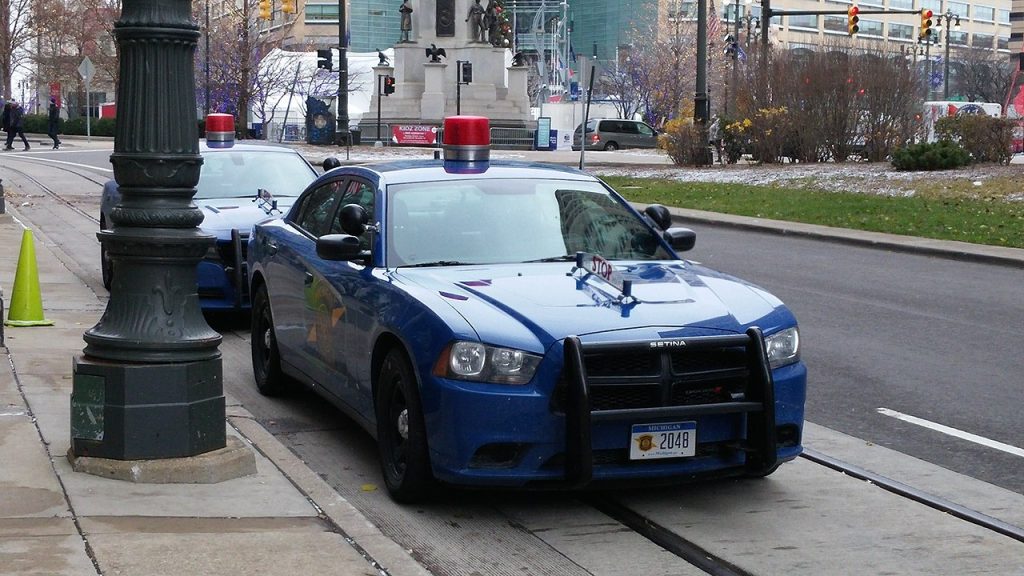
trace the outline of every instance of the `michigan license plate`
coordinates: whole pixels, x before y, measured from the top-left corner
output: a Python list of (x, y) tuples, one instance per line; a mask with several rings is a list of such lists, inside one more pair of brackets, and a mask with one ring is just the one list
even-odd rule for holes
[(634, 460), (685, 457), (695, 456), (696, 438), (696, 423), (692, 421), (684, 422), (652, 424), (639, 424), (631, 426), (630, 449), (630, 459)]

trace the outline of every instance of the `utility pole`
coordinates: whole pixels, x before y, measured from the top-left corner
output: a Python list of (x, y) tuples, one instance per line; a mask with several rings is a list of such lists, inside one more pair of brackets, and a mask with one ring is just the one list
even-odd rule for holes
[[(707, 0), (698, 0), (698, 6), (696, 68), (696, 84), (694, 100), (694, 122), (699, 128), (701, 135), (701, 143), (706, 146), (708, 140), (707, 135), (709, 116), (707, 86)], [(703, 154), (700, 159), (704, 160)]]
[[(731, 103), (729, 107), (733, 115), (738, 113), (738, 86), (739, 82), (738, 63), (738, 55), (740, 47), (739, 39), (740, 29), (740, 0), (735, 0), (734, 27), (732, 55), (733, 59), (732, 65), (731, 90)], [(728, 110), (725, 116), (729, 117)]]
[(338, 0), (339, 35), (339, 71), (338, 110), (338, 136), (340, 140), (339, 144), (345, 144), (347, 159), (350, 143), (348, 99), (347, 89), (348, 79), (347, 46), (347, 25), (346, 0)]

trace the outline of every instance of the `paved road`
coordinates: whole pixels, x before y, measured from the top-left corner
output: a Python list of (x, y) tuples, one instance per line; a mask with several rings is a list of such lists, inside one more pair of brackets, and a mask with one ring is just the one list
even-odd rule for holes
[[(801, 319), (812, 377), (809, 420), (856, 433), (848, 437), (810, 423), (807, 444), (1024, 526), (1020, 496), (968, 479), (1019, 466), (1019, 459), (1003, 464), (979, 450), (979, 463), (961, 476), (873, 445), (921, 435), (920, 446), (908, 442), (906, 452), (943, 462), (975, 457), (970, 446), (947, 447), (930, 432), (887, 421), (876, 413), (869, 390), (882, 390), (894, 409), (914, 413), (898, 401), (906, 395), (918, 407), (942, 396), (921, 385), (924, 375), (904, 384), (917, 367), (934, 380), (958, 366), (959, 358), (973, 358), (987, 341), (968, 327), (1000, 322), (999, 313), (972, 314), (989, 297), (1011, 315), (1014, 287), (1020, 285), (1020, 269), (986, 266), (698, 225), (698, 246), (691, 257), (761, 283), (788, 301)], [(582, 500), (558, 495), (452, 491), (426, 506), (396, 507), (380, 487), (374, 442), (339, 412), (308, 393), (277, 401), (258, 396), (252, 384), (245, 322), (218, 322), (223, 332), (225, 390), (231, 403), (240, 403), (344, 497), (436, 574), (697, 574), (693, 567)], [(613, 500), (662, 526), (670, 536), (689, 541), (752, 574), (941, 573), (1017, 573), (1024, 568), (1020, 545), (800, 459), (763, 482), (741, 481), (659, 490), (637, 490), (611, 495)], [(41, 197), (19, 210), (41, 226), (40, 243), (54, 240), (69, 264), (101, 294), (93, 222), (68, 206)], [(988, 417), (977, 388), (945, 381), (962, 404), (960, 411), (977, 423)], [(992, 294), (964, 297), (973, 280), (1004, 287)], [(997, 401), (1011, 416), (1020, 399)], [(998, 437), (999, 418), (993, 429), (981, 431)], [(953, 299), (957, 313), (940, 305)], [(89, 206), (86, 193), (74, 205)], [(947, 350), (946, 359), (929, 350)], [(949, 280), (960, 269), (963, 279)]]

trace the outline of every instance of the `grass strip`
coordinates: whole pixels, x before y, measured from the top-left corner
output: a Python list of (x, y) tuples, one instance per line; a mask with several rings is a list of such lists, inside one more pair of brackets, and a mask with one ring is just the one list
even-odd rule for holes
[(700, 183), (626, 177), (605, 177), (605, 181), (629, 200), (641, 203), (659, 203), (669, 206), (754, 217), (806, 223), (835, 227), (1008, 247), (1024, 248), (1024, 202), (989, 199), (945, 197), (903, 197), (776, 186), (761, 186), (727, 183)]

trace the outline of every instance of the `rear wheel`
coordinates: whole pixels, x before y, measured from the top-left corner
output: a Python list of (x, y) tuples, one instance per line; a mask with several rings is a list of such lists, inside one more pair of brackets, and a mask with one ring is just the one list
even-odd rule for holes
[(604, 149), (606, 151), (615, 151), (619, 149), (618, 143), (614, 142), (609, 142), (605, 144)]
[(274, 325), (267, 293), (265, 285), (261, 285), (257, 290), (252, 303), (251, 336), (251, 346), (253, 370), (256, 385), (260, 393), (267, 396), (279, 396), (289, 391), (292, 387), (289, 380), (281, 370), (280, 357), (274, 333)]
[(376, 407), (378, 441), (382, 470), (386, 486), (392, 498), (400, 503), (414, 503), (423, 499), (433, 485), (434, 481), (430, 466), (425, 427), (416, 381), (411, 364), (401, 349), (391, 349), (385, 358), (378, 376)]

